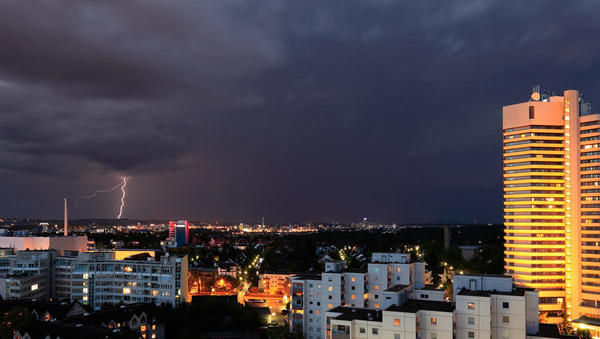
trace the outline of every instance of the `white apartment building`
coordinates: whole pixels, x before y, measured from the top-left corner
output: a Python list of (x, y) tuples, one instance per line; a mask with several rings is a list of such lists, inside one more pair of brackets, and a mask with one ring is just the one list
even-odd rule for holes
[[(327, 312), (339, 306), (348, 306), (358, 308), (366, 308), (382, 310), (386, 306), (394, 304), (393, 300), (404, 300), (412, 288), (419, 289), (425, 287), (425, 283), (430, 279), (430, 273), (425, 271), (425, 262), (410, 262), (410, 255), (403, 253), (374, 253), (366, 271), (354, 270), (347, 270), (345, 261), (329, 261), (325, 263), (325, 272), (321, 274), (304, 275), (300, 274), (291, 278), (290, 294), (292, 297), (290, 311), (290, 331), (301, 330), (307, 339), (324, 339), (327, 334)], [(409, 292), (397, 285), (410, 286)]]
[(77, 300), (98, 310), (106, 303), (126, 303), (149, 302), (157, 304), (170, 304), (174, 306), (186, 300), (188, 290), (187, 286), (188, 278), (187, 256), (179, 257), (166, 255), (158, 259), (150, 257), (139, 260), (129, 258), (117, 260), (115, 251), (79, 253), (67, 250), (63, 251), (64, 255), (59, 256), (56, 251), (18, 251), (14, 255), (12, 250), (0, 250), (0, 294), (4, 300), (15, 299), (45, 299), (51, 297), (62, 299)]
[(501, 339), (535, 337), (539, 334), (538, 292), (531, 289), (518, 288), (514, 286), (511, 276), (461, 275), (454, 275), (454, 295), (456, 323), (456, 338), (493, 338)]
[(336, 339), (369, 338), (410, 339), (422, 338), (443, 339), (453, 339), (453, 312), (454, 306), (449, 302), (437, 301), (409, 300), (400, 306), (392, 306), (383, 311), (366, 309), (359, 309), (340, 306), (328, 312), (327, 317), (330, 328), (327, 338)]
[(139, 302), (161, 304), (170, 304), (174, 306), (187, 300), (187, 257), (164, 256), (155, 261), (153, 257), (146, 260), (115, 260), (113, 252), (97, 252), (93, 253), (80, 253), (72, 267), (70, 288), (71, 292), (71, 301), (77, 300), (98, 310), (106, 303), (135, 303)]
[(19, 251), (15, 254), (10, 253), (13, 251), (4, 251), (4, 255), (0, 260), (0, 294), (3, 300), (46, 298), (50, 297), (50, 284), (51, 252), (47, 251)]

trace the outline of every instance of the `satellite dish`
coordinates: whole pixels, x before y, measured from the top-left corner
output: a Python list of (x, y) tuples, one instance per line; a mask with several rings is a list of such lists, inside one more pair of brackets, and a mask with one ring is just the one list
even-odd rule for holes
[(536, 91), (531, 94), (531, 99), (537, 101), (539, 101), (541, 97), (540, 93)]

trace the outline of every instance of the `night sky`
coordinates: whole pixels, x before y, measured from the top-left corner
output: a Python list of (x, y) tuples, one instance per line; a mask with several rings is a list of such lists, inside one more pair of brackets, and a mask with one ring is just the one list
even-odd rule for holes
[[(0, 215), (55, 218), (62, 216), (62, 199), (116, 186), (122, 176), (129, 176), (124, 218), (186, 218), (209, 221), (258, 222), (263, 215), (267, 222), (353, 222), (366, 217), (377, 222), (501, 222), (501, 106), (527, 100), (531, 88), (538, 83), (551, 90), (580, 89), (596, 113), (600, 107), (600, 1), (462, 1), (324, 0), (86, 1), (35, 1), (7, 0), (0, 3)], [(117, 191), (71, 206), (71, 218), (115, 218), (119, 195)]]

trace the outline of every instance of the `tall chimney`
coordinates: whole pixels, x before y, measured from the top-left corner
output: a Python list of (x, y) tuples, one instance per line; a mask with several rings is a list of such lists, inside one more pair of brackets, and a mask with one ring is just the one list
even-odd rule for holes
[(64, 198), (64, 236), (68, 236), (68, 199), (66, 198)]

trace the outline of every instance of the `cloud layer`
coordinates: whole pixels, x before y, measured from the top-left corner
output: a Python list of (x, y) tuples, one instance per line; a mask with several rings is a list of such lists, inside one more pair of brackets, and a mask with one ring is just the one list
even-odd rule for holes
[[(558, 91), (572, 87), (581, 89), (591, 103), (598, 102), (599, 62), (597, 2), (563, 3), (559, 2), (495, 3), (487, 1), (260, 1), (129, 1), (123, 2), (15, 1), (0, 2), (0, 183), (5, 189), (0, 215), (59, 216), (61, 197), (113, 186), (123, 174), (132, 177), (125, 217), (184, 217), (207, 220), (256, 221), (262, 216), (277, 221), (353, 221), (365, 216), (385, 222), (501, 221), (500, 106), (526, 99), (529, 88), (538, 83)], [(75, 216), (112, 217), (116, 199), (110, 195), (79, 207)]]

